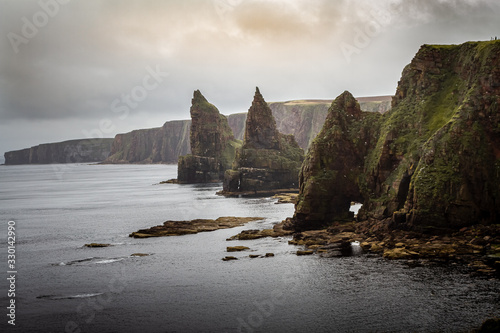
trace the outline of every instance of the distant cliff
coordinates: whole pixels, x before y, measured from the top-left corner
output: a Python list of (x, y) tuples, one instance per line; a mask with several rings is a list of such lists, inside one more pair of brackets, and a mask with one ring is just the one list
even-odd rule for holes
[[(306, 151), (323, 126), (332, 100), (294, 100), (296, 101), (278, 102), (272, 102), (268, 103), (271, 109), (277, 125), (277, 129), (284, 134), (293, 134), (300, 147)], [(362, 111), (386, 113), (391, 107), (392, 96), (377, 96), (375, 97), (365, 97), (357, 98)], [(232, 129), (236, 139), (243, 139), (244, 127), (246, 119), (246, 113), (228, 115), (229, 124)]]
[(55, 143), (43, 144), (29, 148), (16, 151), (11, 151), (4, 154), (6, 165), (33, 164), (69, 163), (76, 163), (99, 162), (105, 160), (108, 156), (110, 152), (113, 139), (82, 139), (80, 140), (73, 140)]
[[(349, 201), (362, 201), (363, 206), (358, 216), (359, 220), (384, 220), (393, 228), (432, 231), (457, 229), (476, 224), (499, 224), (500, 218), (500, 41), (471, 42), (460, 45), (423, 45), (412, 61), (404, 70), (390, 111), (379, 117), (374, 118), (360, 112), (350, 95), (346, 92), (331, 105), (327, 121), (321, 133), (315, 140), (302, 167), (300, 191), (293, 223), (297, 230), (314, 229), (348, 217)], [(319, 195), (323, 190), (327, 195)]]
[(110, 156), (103, 163), (177, 163), (179, 156), (190, 153), (189, 137), (191, 120), (182, 120), (180, 121), (171, 121), (167, 122), (160, 128), (145, 129), (135, 130), (128, 133), (116, 135), (111, 150)]

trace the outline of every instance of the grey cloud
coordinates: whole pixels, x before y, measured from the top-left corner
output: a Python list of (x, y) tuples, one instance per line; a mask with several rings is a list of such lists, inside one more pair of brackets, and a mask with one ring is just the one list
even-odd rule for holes
[[(69, 121), (75, 133), (81, 133), (78, 123), (97, 123), (104, 117), (114, 119), (118, 132), (130, 127), (130, 118), (123, 120), (112, 109), (110, 104), (141, 84), (148, 66), (170, 73), (168, 77), (130, 112), (134, 115), (145, 114), (144, 121), (134, 116), (134, 127), (150, 126), (149, 119), (159, 119), (158, 127), (166, 120), (189, 118), (189, 108), (193, 90), (198, 89), (225, 114), (246, 111), (249, 107), (255, 86), (259, 86), (268, 101), (310, 98), (333, 98), (347, 88), (356, 95), (392, 94), (402, 69), (422, 43), (454, 43), (472, 39), (487, 39), (499, 29), (499, 5), (493, 0), (434, 1), (398, 0), (377, 1), (287, 0), (219, 0), (153, 1), (114, 0), (72, 1), (59, 7), (59, 11), (28, 43), (19, 45), (19, 52), (15, 53), (7, 37), (8, 32), (22, 33), (23, 17), (30, 19), (41, 8), (38, 1), (6, 0), (0, 2), (0, 115), (2, 125), (10, 122), (31, 124)], [(351, 65), (346, 61), (339, 46), (342, 42), (352, 43), (358, 30), (377, 19), (384, 20), (384, 29), (354, 56)], [(33, 131), (34, 144), (45, 141), (40, 131)], [(217, 9), (217, 3), (226, 3), (226, 10), (221, 16)], [(16, 139), (0, 137), (3, 142)], [(46, 127), (48, 132), (59, 130)]]

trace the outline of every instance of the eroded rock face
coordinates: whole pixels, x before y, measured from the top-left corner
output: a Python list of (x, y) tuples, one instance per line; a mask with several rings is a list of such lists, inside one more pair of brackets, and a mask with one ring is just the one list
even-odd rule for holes
[[(381, 117), (366, 122), (360, 121), (359, 112), (346, 103), (334, 102), (323, 129), (314, 142), (302, 169), (301, 178), (301, 189), (292, 226), (298, 229), (313, 229), (348, 217), (347, 199), (365, 203), (358, 216), (359, 220), (373, 219), (387, 220), (391, 228), (410, 229), (420, 231), (444, 231), (477, 224), (494, 224), (500, 222), (500, 62), (500, 41), (486, 42), (471, 42), (456, 46), (424, 45), (404, 70), (394, 98), (392, 109)], [(359, 145), (360, 139), (368, 144)]]
[(471, 42), (456, 46), (442, 46), (424, 45), (404, 71), (393, 102), (393, 109), (384, 122), (377, 147), (367, 165), (367, 181), (369, 188), (375, 190), (375, 196), (384, 200), (366, 200), (365, 216), (391, 217), (395, 227), (423, 230), (434, 229), (454, 229), (469, 225), (498, 223), (500, 219), (500, 114), (498, 108), (500, 101), (500, 41), (486, 42)]
[(362, 112), (357, 101), (347, 90), (332, 103), (323, 128), (311, 145), (300, 173), (300, 190), (294, 218), (296, 230), (315, 229), (320, 228), (329, 221), (340, 220), (349, 220), (354, 217), (349, 211), (351, 201), (363, 201), (359, 181), (359, 177), (363, 171), (365, 158), (370, 149), (374, 146), (378, 132), (377, 124), (382, 114), (370, 112)]
[(191, 155), (180, 156), (178, 163), (178, 183), (203, 183), (218, 182), (223, 180), (225, 170), (230, 168), (234, 159), (236, 148), (242, 145), (235, 140), (231, 129), (225, 116), (221, 115), (216, 107), (208, 102), (198, 89), (194, 94), (190, 111), (192, 119), (190, 133)]
[(275, 121), (271, 110), (257, 88), (252, 105), (248, 112), (243, 147), (238, 150), (232, 170), (225, 171), (223, 194), (254, 193), (271, 190), (295, 188), (298, 186), (298, 172), (304, 156), (303, 151), (298, 145), (292, 135), (283, 135), (277, 130)]

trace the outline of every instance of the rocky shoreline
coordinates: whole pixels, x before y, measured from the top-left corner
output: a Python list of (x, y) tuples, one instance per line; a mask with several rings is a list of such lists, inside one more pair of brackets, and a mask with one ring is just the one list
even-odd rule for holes
[[(356, 242), (364, 252), (380, 255), (387, 259), (393, 260), (397, 259), (404, 260), (411, 265), (419, 265), (432, 262), (443, 263), (455, 263), (462, 264), (479, 274), (494, 277), (500, 277), (500, 225), (477, 225), (463, 228), (457, 231), (444, 232), (438, 235), (402, 230), (389, 230), (388, 221), (380, 220), (367, 220), (369, 221), (346, 223), (337, 223), (325, 229), (304, 231), (294, 233), (290, 244), (304, 246), (307, 251), (313, 251), (305, 254), (317, 254), (323, 257), (330, 257), (348, 255), (351, 243)], [(286, 226), (289, 220), (282, 223)]]
[(215, 193), (218, 195), (229, 197), (258, 197), (277, 196), (281, 195), (285, 196), (290, 193), (295, 192), (298, 196), (298, 189), (292, 188), (287, 188), (283, 189), (260, 190), (243, 191), (239, 192), (226, 191), (222, 190)]

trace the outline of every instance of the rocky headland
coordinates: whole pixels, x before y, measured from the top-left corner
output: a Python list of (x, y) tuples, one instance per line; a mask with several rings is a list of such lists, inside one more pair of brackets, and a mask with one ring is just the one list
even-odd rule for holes
[(42, 144), (21, 150), (5, 152), (4, 156), (6, 165), (35, 164), (70, 163), (83, 163), (100, 162), (106, 159), (110, 153), (113, 140), (109, 138), (101, 139), (98, 138), (94, 139), (89, 139), (71, 140), (62, 142)]
[(178, 183), (204, 183), (219, 182), (223, 180), (225, 171), (230, 168), (235, 157), (236, 149), (241, 147), (241, 141), (236, 140), (225, 116), (219, 113), (218, 109), (212, 104), (208, 102), (198, 89), (194, 94), (190, 110), (191, 118), (190, 139), (191, 155), (180, 156), (178, 162)]
[(229, 195), (256, 194), (266, 192), (272, 193), (276, 190), (291, 189), (298, 187), (298, 173), (304, 157), (303, 149), (299, 147), (292, 135), (284, 135), (277, 130), (276, 122), (268, 105), (257, 87), (252, 104), (248, 112), (245, 128), (245, 134), (242, 148), (238, 149), (232, 170), (226, 170), (222, 194)]
[[(500, 101), (500, 41), (471, 42), (460, 45), (423, 45), (412, 61), (404, 70), (390, 111), (382, 115), (363, 113), (352, 96), (346, 91), (332, 103), (324, 127), (311, 146), (300, 173), (300, 191), (294, 216), (285, 223), (286, 228), (296, 231), (295, 239), (298, 244), (323, 245), (334, 242), (330, 239), (341, 236), (346, 241), (357, 240), (369, 251), (382, 253), (389, 258), (435, 258), (463, 260), (485, 272), (498, 272), (500, 236), (500, 115), (498, 108)], [(351, 201), (363, 202), (355, 224), (348, 208)]]

